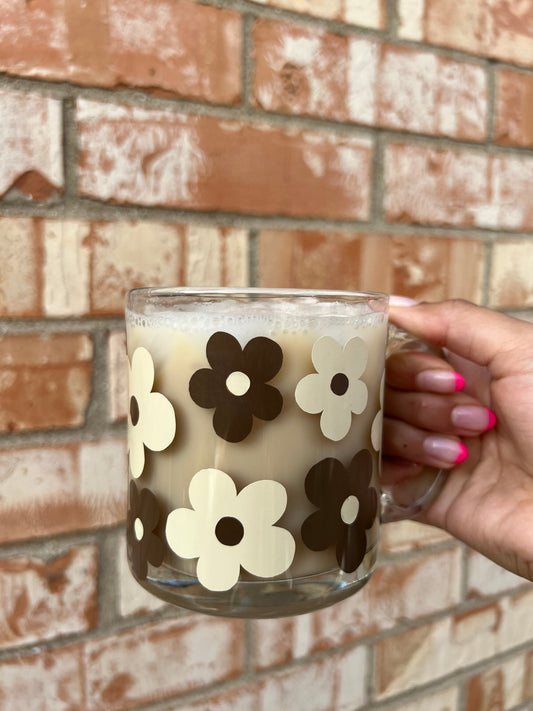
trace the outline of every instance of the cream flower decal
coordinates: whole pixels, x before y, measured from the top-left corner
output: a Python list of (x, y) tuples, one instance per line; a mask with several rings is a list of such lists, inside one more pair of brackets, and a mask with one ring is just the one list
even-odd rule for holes
[(260, 480), (247, 485), (238, 493), (232, 478), (223, 471), (211, 468), (196, 472), (189, 486), (189, 497), (192, 508), (179, 508), (172, 511), (167, 518), (166, 529), (167, 541), (174, 554), (187, 559), (198, 558), (196, 573), (199, 581), (206, 589), (213, 591), (228, 591), (238, 582), (241, 567), (253, 575), (264, 578), (274, 577), (283, 573), (290, 567), (295, 553), (295, 541), (290, 532), (274, 525), (284, 513), (287, 503), (287, 492), (280, 483), (269, 480)]
[(129, 371), (129, 390), (130, 402), (128, 420), (128, 444), (131, 474), (135, 478), (140, 477), (144, 469), (145, 459), (144, 446), (153, 451), (161, 451), (167, 448), (174, 439), (176, 428), (176, 421), (173, 407), (167, 398), (159, 392), (152, 392), (155, 374), (153, 360), (148, 350), (143, 347), (138, 347), (133, 354)]
[(361, 414), (367, 405), (368, 395), (367, 387), (359, 378), (364, 373), (368, 359), (368, 347), (360, 337), (354, 337), (343, 346), (330, 336), (324, 336), (315, 343), (312, 350), (312, 362), (317, 372), (305, 376), (297, 385), (295, 393), (296, 402), (303, 411), (312, 414), (321, 413), (320, 425), (323, 435), (332, 441), (339, 441), (346, 436), (350, 428), (353, 414)]
[(373, 448), (377, 453), (381, 448), (381, 442), (383, 422), (384, 386), (385, 388), (385, 373), (384, 373), (381, 380), (380, 389), (380, 408), (373, 421), (371, 428), (371, 440)]

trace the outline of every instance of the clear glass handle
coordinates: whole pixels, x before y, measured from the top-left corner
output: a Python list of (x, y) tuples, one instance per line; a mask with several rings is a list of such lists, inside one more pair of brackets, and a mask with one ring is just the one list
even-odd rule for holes
[[(431, 504), (443, 487), (446, 477), (446, 470), (425, 466), (418, 476), (403, 480), (397, 484), (390, 486), (382, 486), (381, 503), (381, 521), (385, 523), (413, 518)], [(386, 358), (399, 351), (414, 351), (430, 353), (446, 360), (444, 352), (437, 347), (419, 339), (392, 324), (389, 324), (388, 344)]]

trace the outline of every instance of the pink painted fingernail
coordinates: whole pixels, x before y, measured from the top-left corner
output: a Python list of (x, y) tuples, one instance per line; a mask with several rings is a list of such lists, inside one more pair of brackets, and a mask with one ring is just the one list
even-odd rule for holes
[(420, 372), (416, 377), (416, 384), (419, 388), (436, 393), (450, 393), (457, 392), (463, 389), (465, 385), (465, 379), (458, 373), (444, 370), (433, 369)]
[(420, 303), (420, 302), (416, 300), (409, 297), (402, 296), (396, 295), (391, 295), (389, 298), (389, 304), (392, 306), (407, 307), (416, 305)]
[(438, 436), (427, 436), (423, 443), (423, 448), (425, 452), (433, 458), (440, 461), (455, 465), (464, 461), (468, 455), (468, 449), (463, 443), (450, 438)]
[(460, 405), (453, 408), (451, 412), (451, 420), (454, 426), (461, 429), (476, 431), (486, 431), (494, 427), (496, 423), (496, 416), (490, 409), (478, 406)]

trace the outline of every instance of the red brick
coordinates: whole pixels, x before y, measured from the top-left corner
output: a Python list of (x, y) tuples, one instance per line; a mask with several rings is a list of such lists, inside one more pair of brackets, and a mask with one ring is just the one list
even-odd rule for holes
[(533, 601), (533, 592), (527, 591), (482, 608), (476, 609), (395, 635), (378, 642), (376, 646), (376, 693), (378, 699), (387, 698), (486, 660), (494, 656), (531, 641), (531, 605)]
[(2, 602), (0, 613), (0, 647), (9, 647), (38, 642), (61, 635), (87, 631), (95, 626), (97, 619), (97, 549), (93, 546), (82, 546), (47, 560), (23, 557), (16, 557), (0, 560), (0, 595)]
[(239, 711), (286, 709), (292, 711), (353, 711), (366, 708), (366, 681), (367, 667), (366, 650), (361, 646), (346, 652), (338, 653), (320, 661), (308, 662), (283, 672), (269, 674), (268, 678), (214, 694), (201, 701), (185, 705), (181, 704), (170, 707), (168, 711)]
[(444, 531), (440, 529), (414, 521), (407, 520), (403, 521), (395, 522), (393, 526), (384, 526), (381, 531), (380, 548), (383, 552), (394, 553), (419, 550), (438, 544), (453, 541), (452, 537)]
[(366, 219), (369, 215), (370, 203), (371, 141), (367, 139), (321, 132), (279, 128), (261, 124), (249, 124), (242, 121), (221, 121), (213, 117), (186, 115), (169, 111), (158, 111), (79, 100), (78, 105), (78, 124), (80, 135), (79, 189), (82, 195), (107, 201), (194, 209), (355, 219)]
[(340, 0), (253, 0), (257, 3), (274, 6), (294, 12), (298, 12), (334, 20), (341, 20), (347, 23), (378, 29), (385, 29), (387, 17), (386, 0)]
[(406, 295), (419, 300), (436, 300), (448, 298), (463, 298), (478, 302), (481, 298), (484, 269), (484, 246), (481, 241), (412, 235), (360, 234), (337, 232), (289, 231), (264, 230), (260, 232), (259, 241), (258, 281), (261, 286), (274, 287), (343, 289), (354, 290), (366, 289)]
[(484, 139), (486, 130), (487, 96), (487, 78), (481, 66), (451, 60), (431, 53), (389, 46), (366, 38), (345, 37), (312, 28), (268, 20), (258, 20), (253, 29), (255, 57), (254, 95), (256, 105), (270, 111), (316, 116), (401, 130), (476, 140)]
[[(255, 65), (254, 88), (255, 105), (268, 110), (296, 114), (303, 114), (347, 121), (349, 116), (348, 107), (349, 54), (351, 45), (357, 55), (357, 39), (350, 44), (351, 39), (309, 27), (262, 19), (255, 22), (253, 30)], [(372, 72), (373, 66), (368, 66), (368, 74)], [(369, 43), (363, 40), (364, 48)]]
[(406, 144), (390, 144), (387, 150), (385, 166), (386, 176), (386, 194), (385, 203), (387, 219), (392, 221), (484, 227), (496, 229), (527, 230), (533, 228), (533, 206), (530, 197), (533, 187), (533, 158), (497, 155), (491, 156), (476, 151), (466, 150), (461, 151)]
[[(313, 613), (292, 618), (260, 621), (255, 623), (256, 663), (259, 668), (266, 668), (283, 664), (319, 651), (350, 643), (362, 637), (392, 628), (403, 620), (414, 620), (454, 606), (460, 601), (460, 551), (450, 550), (407, 562), (390, 564), (378, 569), (371, 580), (362, 590), (352, 597), (331, 607)], [(441, 582), (435, 586), (436, 578)]]
[(44, 315), (57, 318), (95, 314), (123, 315), (126, 290), (140, 286), (208, 285), (233, 286), (247, 286), (249, 278), (248, 232), (244, 229), (178, 223), (118, 221), (112, 222), (11, 217), (0, 217), (0, 259), (5, 268), (0, 271), (0, 317), (38, 317)]
[(399, 32), (400, 37), (417, 40), (461, 50), (478, 55), (487, 56), (524, 65), (533, 65), (533, 7), (530, 2), (510, 2), (503, 0), (492, 2), (485, 0), (470, 0), (466, 3), (462, 0), (400, 0), (398, 10), (400, 23)]
[(85, 709), (85, 701), (82, 650), (80, 646), (76, 646), (37, 654), (8, 661), (0, 662), (0, 708), (4, 711), (19, 711), (22, 707), (26, 711), (81, 711)]
[(180, 275), (182, 250), (180, 228), (172, 225), (156, 224), (148, 222), (131, 223), (127, 222), (92, 224), (91, 234), (87, 241), (91, 246), (92, 265), (90, 291), (91, 311), (95, 313), (123, 313), (127, 290), (141, 286), (158, 286), (177, 284)]
[(533, 658), (533, 652), (509, 659), (502, 664), (482, 672), (470, 678), (467, 683), (466, 690), (466, 702), (465, 711), (508, 711), (532, 700), (533, 692), (531, 669), (531, 662)]
[(240, 98), (241, 51), (241, 16), (233, 11), (204, 6), (185, 0), (155, 0), (148, 6), (140, 0), (104, 0), (96, 3), (77, 0), (66, 3), (55, 0), (38, 4), (3, 0), (0, 5), (3, 21), (0, 30), (0, 70), (11, 74), (114, 88), (125, 86), (142, 88), (211, 102), (232, 103)]
[(467, 586), (467, 595), (470, 597), (479, 597), (502, 594), (522, 586), (525, 584), (524, 578), (514, 574), (506, 570), (482, 555), (470, 549), (468, 553)]
[(87, 641), (85, 645), (85, 662), (87, 698), (87, 711), (110, 711), (119, 710), (185, 693), (194, 689), (235, 677), (242, 672), (244, 661), (244, 647), (243, 626), (241, 622), (203, 617), (188, 616), (178, 620), (162, 622), (134, 629), (111, 637)]
[(491, 264), (490, 276), (489, 305), (498, 308), (523, 308), (533, 304), (533, 286), (531, 282), (531, 270), (533, 266), (533, 244), (529, 241), (510, 239), (496, 241), (493, 248), (493, 258)]
[(0, 480), (1, 484), (0, 511), (0, 540), (8, 542), (116, 524), (125, 520), (125, 510), (127, 471), (125, 440), (113, 439), (60, 446), (17, 448), (0, 450)]
[[(3, 196), (12, 189), (18, 193), (35, 200), (45, 200), (63, 188), (61, 106), (59, 101), (34, 93), (0, 90), (0, 121), (2, 128), (2, 140), (0, 144), (0, 196)], [(0, 8), (3, 18), (0, 30), (0, 54), (2, 45), (2, 28), (6, 27), (2, 4)]]
[(91, 258), (90, 300), (92, 314), (120, 314), (124, 312), (125, 294), (130, 289), (142, 286), (209, 285), (232, 286), (245, 286), (248, 282), (248, 256), (247, 233), (243, 230), (224, 228), (148, 222), (91, 223), (90, 234), (83, 244), (90, 246)]
[(533, 147), (533, 76), (509, 70), (499, 70), (497, 77), (497, 102), (496, 125), (496, 139), (499, 143), (528, 147)]
[(0, 431), (12, 431), (72, 427), (83, 424), (91, 393), (92, 345), (90, 337), (85, 334), (63, 334), (33, 335), (7, 335), (0, 338), (0, 365), (2, 369), (0, 380)]
[[(161, 599), (152, 594), (139, 584), (130, 571), (127, 559), (126, 542), (126, 536), (121, 534), (117, 540), (118, 574), (117, 586), (119, 595), (119, 612), (122, 617), (127, 617), (137, 615), (146, 614), (170, 606)], [(178, 608), (173, 609), (178, 613)]]
[(38, 316), (42, 314), (41, 293), (41, 286), (42, 282), (41, 269), (40, 241), (36, 233), (33, 220), (28, 218), (18, 218), (2, 217), (0, 221), (0, 263), (3, 267), (0, 271), (0, 316), (9, 318)]

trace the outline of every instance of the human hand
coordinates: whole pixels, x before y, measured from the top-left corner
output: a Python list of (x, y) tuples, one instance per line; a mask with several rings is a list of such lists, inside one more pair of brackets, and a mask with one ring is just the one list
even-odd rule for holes
[(398, 353), (387, 364), (387, 387), (385, 399), (384, 444), (384, 476), (390, 479), (412, 476), (425, 464), (450, 469), (444, 486), (430, 507), (418, 517), (421, 521), (440, 527), (514, 573), (533, 581), (533, 325), (466, 302), (450, 301), (406, 307), (390, 306), (390, 320), (415, 336), (446, 349), (450, 366), (430, 355)]

